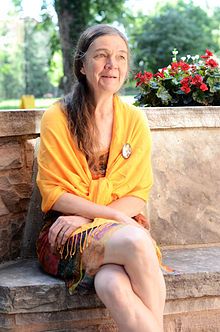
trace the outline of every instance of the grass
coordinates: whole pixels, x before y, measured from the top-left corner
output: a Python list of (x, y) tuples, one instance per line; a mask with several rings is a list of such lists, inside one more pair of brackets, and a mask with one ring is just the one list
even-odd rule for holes
[[(7, 100), (0, 100), (0, 110), (19, 109), (20, 107), (20, 100), (18, 99), (9, 99)], [(35, 108), (43, 108), (41, 109), (47, 108), (52, 104), (59, 98), (36, 98), (35, 101)], [(134, 101), (134, 96), (132, 95), (128, 95), (124, 96), (121, 96), (124, 101), (128, 103), (133, 103)]]
[[(21, 108), (20, 107), (20, 100), (18, 99), (10, 99), (6, 100), (0, 100), (0, 110), (17, 109)], [(48, 107), (58, 99), (59, 98), (36, 98), (35, 101), (35, 108), (46, 108)]]

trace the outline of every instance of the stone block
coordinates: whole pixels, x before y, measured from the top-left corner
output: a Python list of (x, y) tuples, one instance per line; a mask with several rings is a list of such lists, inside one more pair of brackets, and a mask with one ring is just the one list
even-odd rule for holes
[(7, 316), (3, 314), (0, 313), (0, 330), (1, 332), (5, 330), (7, 330), (7, 331), (11, 328), (15, 326), (15, 319), (14, 315)]
[(2, 200), (0, 196), (0, 216), (6, 215), (10, 212), (9, 211)]
[[(83, 295), (76, 293), (70, 297), (63, 281), (52, 277), (42, 272), (36, 260), (20, 260), (0, 265), (0, 325), (0, 330), (17, 332), (68, 331), (78, 332), (83, 331), (117, 332), (118, 331), (107, 310), (94, 292)], [(164, 332), (178, 331), (183, 332), (218, 331), (219, 325), (218, 316), (220, 312), (220, 264), (219, 260), (220, 246), (211, 248), (205, 248), (178, 250), (164, 250), (164, 262), (175, 269), (175, 273), (165, 275), (167, 290), (167, 298), (164, 317), (165, 325)]]
[(205, 130), (192, 130), (188, 129), (180, 130), (170, 130), (156, 131), (152, 132), (153, 142), (153, 157), (152, 155), (155, 182), (149, 203), (150, 218), (152, 226), (152, 234), (159, 244), (164, 245), (191, 245), (211, 243), (219, 243), (220, 235), (220, 204), (220, 164), (216, 161), (220, 159), (220, 140), (219, 129), (209, 129)]
[(21, 168), (23, 169), (15, 170), (10, 170), (7, 176), (7, 180), (10, 184), (11, 185), (17, 185), (27, 183), (31, 183), (32, 179), (32, 172), (25, 167)]
[[(1, 290), (5, 295), (1, 297), (0, 312), (4, 307), (4, 312), (15, 313), (57, 311), (71, 309), (104, 308), (97, 296), (91, 293), (86, 295), (86, 297), (76, 293), (74, 296), (70, 296), (65, 287), (64, 283), (60, 280), (43, 273), (40, 269), (36, 260), (19, 260), (14, 262), (2, 264), (0, 268), (0, 286)], [(175, 273), (166, 275), (165, 276), (167, 287), (167, 300), (175, 300), (178, 298), (195, 298), (211, 296), (220, 296), (220, 261), (219, 263), (220, 248), (208, 248), (177, 250), (170, 250), (164, 251), (164, 263), (175, 269)]]
[[(2, 200), (4, 204), (11, 213), (18, 213), (27, 210), (29, 201), (29, 197), (22, 197), (21, 196), (25, 194), (23, 190), (23, 194), (22, 191), (23, 186), (21, 186), (21, 189), (19, 193), (16, 192), (15, 188), (12, 188), (12, 187), (7, 191), (0, 191), (0, 195)], [(26, 191), (26, 196), (27, 196), (27, 189)]]
[(53, 312), (54, 313), (48, 312), (43, 312), (38, 314), (34, 313), (26, 314), (28, 313), (21, 314), (16, 316), (16, 323), (19, 327), (19, 325), (25, 325), (43, 323), (54, 322), (58, 323), (59, 322), (65, 324), (66, 321), (71, 323), (72, 325), (85, 327), (87, 325), (88, 327), (89, 322), (93, 321), (93, 324), (100, 324), (104, 320), (108, 320), (110, 317), (108, 310), (104, 308), (91, 308), (87, 309), (70, 310)]
[(31, 183), (22, 183), (14, 185), (15, 192), (16, 192), (19, 198), (23, 199), (24, 198), (28, 198), (29, 200), (32, 191), (33, 189), (33, 184)]
[(211, 311), (207, 310), (204, 311), (191, 312), (175, 315), (165, 315), (164, 322), (165, 327), (164, 332), (220, 332), (220, 310), (213, 310)]
[(165, 129), (188, 128), (220, 128), (219, 106), (200, 106), (202, 107), (194, 106), (186, 106), (184, 107), (150, 107), (142, 108), (143, 112), (146, 114), (151, 130)]
[(25, 213), (18, 213), (20, 214), (11, 215), (11, 214), (3, 216), (0, 217), (0, 261), (2, 261), (8, 259), (13, 259), (19, 256), (20, 254), (21, 242), (24, 224), (25, 217)]
[(210, 311), (215, 310), (219, 310), (220, 306), (220, 297), (218, 296), (206, 296), (202, 297), (198, 297), (196, 298), (190, 297), (192, 298), (187, 298), (181, 299), (183, 298), (178, 298), (175, 300), (168, 300), (167, 298), (164, 315), (168, 315), (171, 313), (176, 315), (182, 313), (182, 314), (190, 312)]
[(1, 111), (0, 114), (0, 137), (14, 136), (25, 135), (32, 135), (36, 134), (39, 135), (40, 129), (40, 123), (42, 116), (44, 112), (43, 110), (15, 110), (10, 111), (6, 110), (8, 111)]
[(0, 157), (1, 155), (0, 162), (0, 170), (5, 170), (17, 168), (21, 168), (23, 164), (21, 149), (21, 144), (20, 146), (19, 142), (14, 141), (8, 142), (0, 142)]
[(34, 139), (30, 139), (32, 140), (27, 140), (25, 143), (25, 159), (26, 167), (31, 169), (32, 170), (34, 159), (35, 155), (34, 157), (34, 151), (36, 140)]

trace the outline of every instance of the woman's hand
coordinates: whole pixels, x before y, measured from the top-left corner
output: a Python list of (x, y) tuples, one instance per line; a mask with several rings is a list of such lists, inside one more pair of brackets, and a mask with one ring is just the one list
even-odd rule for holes
[(138, 227), (139, 226), (140, 226), (135, 220), (130, 217), (119, 211), (117, 211), (115, 220), (121, 223), (132, 225), (134, 225)]
[(79, 216), (60, 216), (53, 224), (50, 228), (48, 235), (48, 239), (51, 246), (54, 250), (55, 247), (58, 248), (63, 245), (64, 245), (67, 240), (72, 233), (74, 231), (81, 226), (90, 222), (92, 220)]
[(123, 213), (118, 211), (118, 214), (117, 212), (115, 220), (121, 223), (129, 225), (132, 225), (140, 228), (144, 231), (149, 235), (150, 234), (149, 230), (145, 228), (140, 224), (132, 218), (130, 217), (129, 217)]

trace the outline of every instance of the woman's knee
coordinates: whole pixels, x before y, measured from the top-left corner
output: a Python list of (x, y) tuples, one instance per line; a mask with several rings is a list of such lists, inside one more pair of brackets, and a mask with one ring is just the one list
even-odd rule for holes
[(102, 301), (106, 304), (106, 302), (117, 303), (121, 302), (126, 295), (127, 294), (126, 289), (126, 287), (131, 287), (130, 282), (126, 273), (122, 266), (117, 265), (113, 264), (105, 264), (107, 265), (103, 265), (97, 273), (94, 280), (95, 284), (95, 288), (98, 295)]
[(126, 255), (128, 259), (136, 259), (140, 258), (149, 259), (155, 259), (156, 255), (155, 247), (153, 243), (152, 239), (148, 233), (143, 229), (143, 230), (138, 227), (133, 227), (133, 229), (132, 230), (128, 229), (127, 231), (126, 228), (124, 234), (121, 240), (121, 246), (122, 244), (124, 254)]

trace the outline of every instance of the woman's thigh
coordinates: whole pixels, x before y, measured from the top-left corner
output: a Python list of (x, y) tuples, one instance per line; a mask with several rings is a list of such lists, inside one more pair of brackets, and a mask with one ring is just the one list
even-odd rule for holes
[[(115, 227), (114, 231), (107, 232), (104, 237), (102, 237), (98, 240), (93, 240), (83, 253), (82, 258), (83, 267), (88, 275), (95, 275), (98, 271), (101, 266), (105, 264), (114, 264), (123, 266), (129, 261), (134, 261), (138, 256), (143, 257), (143, 253), (146, 260), (146, 252), (150, 260), (153, 259), (158, 263), (156, 256), (156, 252), (154, 244), (149, 232), (144, 229), (131, 225), (120, 225), (120, 227)], [(97, 233), (99, 236), (99, 232), (97, 229)]]
[(147, 256), (151, 259), (156, 259), (156, 252), (154, 243), (149, 233), (146, 229), (138, 227), (131, 225), (125, 225), (124, 227), (117, 230), (112, 235), (105, 244), (103, 264), (108, 264), (112, 263), (114, 264), (125, 265), (125, 262), (133, 260), (138, 257)]

